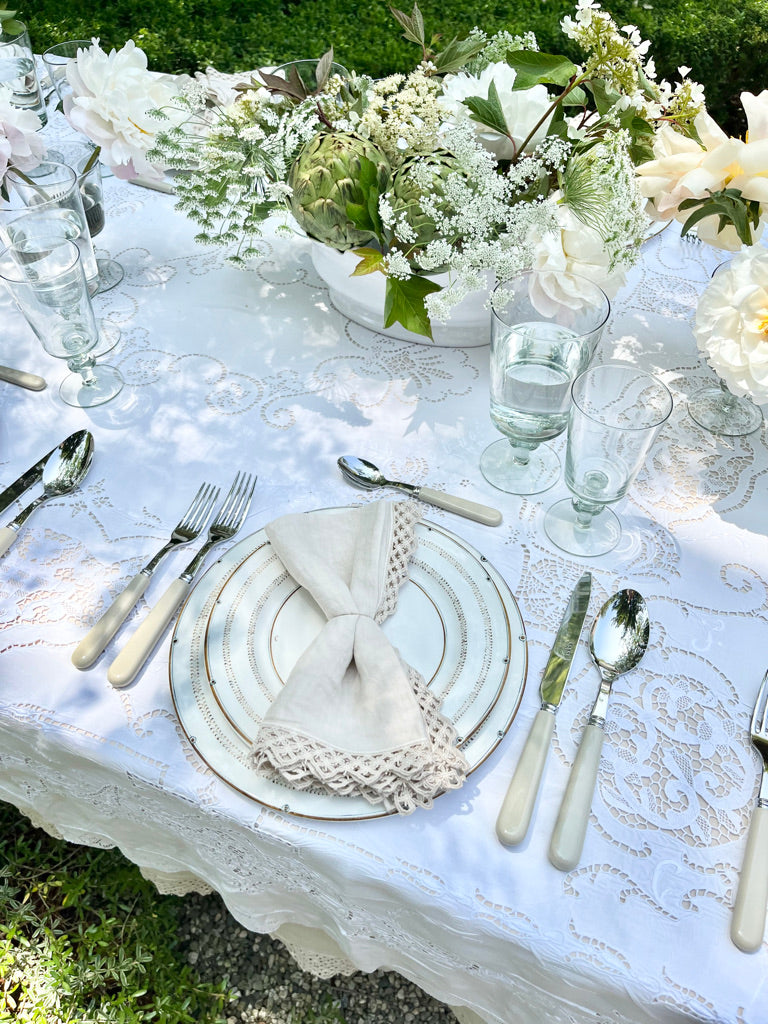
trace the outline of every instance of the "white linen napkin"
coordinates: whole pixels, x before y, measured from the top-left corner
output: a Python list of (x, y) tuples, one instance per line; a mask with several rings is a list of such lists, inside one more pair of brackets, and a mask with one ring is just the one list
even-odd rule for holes
[(407, 815), (418, 806), (428, 807), (441, 791), (462, 786), (468, 764), (457, 746), (454, 725), (440, 713), (438, 702), (414, 667), (405, 664), (378, 624), (395, 611), (399, 589), (408, 574), (408, 563), (416, 544), (414, 529), (421, 514), (413, 503), (378, 501), (362, 507), (287, 515), (265, 527), (270, 543), (294, 580), (308, 590), (327, 618), (326, 624), (297, 662), (284, 687), (265, 714), (253, 746), (253, 762), (261, 773), (299, 789), (313, 788), (341, 795), (362, 795), (370, 802)]

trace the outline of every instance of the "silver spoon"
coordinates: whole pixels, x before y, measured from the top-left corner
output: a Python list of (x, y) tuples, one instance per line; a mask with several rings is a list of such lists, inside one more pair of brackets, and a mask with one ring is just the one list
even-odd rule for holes
[(368, 490), (387, 486), (392, 487), (420, 500), (489, 526), (498, 526), (502, 521), (502, 515), (498, 510), (433, 489), (387, 479), (376, 466), (367, 460), (351, 456), (342, 456), (336, 461), (346, 481)]
[(43, 503), (55, 497), (66, 494), (75, 489), (86, 475), (92, 460), (94, 449), (93, 437), (89, 431), (81, 430), (67, 437), (49, 456), (43, 469), (43, 493), (22, 510), (6, 527), (0, 530), (0, 555), (4, 554), (10, 547), (16, 538), (21, 527), (36, 508)]
[(637, 666), (646, 651), (650, 630), (647, 608), (643, 597), (635, 590), (625, 589), (614, 595), (605, 603), (594, 621), (590, 636), (590, 652), (601, 676), (601, 685), (574, 762), (550, 843), (549, 858), (554, 866), (565, 871), (573, 869), (578, 863), (581, 855), (593, 796), (604, 736), (605, 720), (613, 680)]

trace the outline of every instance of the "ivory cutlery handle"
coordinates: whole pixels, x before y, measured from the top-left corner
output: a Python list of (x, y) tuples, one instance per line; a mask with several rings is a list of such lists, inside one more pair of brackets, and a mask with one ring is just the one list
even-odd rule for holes
[(501, 807), (496, 826), (497, 837), (504, 845), (516, 845), (522, 842), (527, 832), (533, 811), (554, 728), (555, 716), (551, 711), (540, 709), (533, 722), (528, 737)]
[(491, 526), (498, 526), (502, 521), (502, 515), (500, 511), (490, 507), (447, 494), (441, 491), (426, 487), (419, 487), (418, 496), (421, 500), (433, 505), (458, 514), (475, 521)]
[(151, 577), (147, 573), (139, 572), (116, 598), (83, 639), (72, 654), (72, 663), (80, 670), (90, 667), (97, 659), (114, 636), (146, 589)]
[(29, 390), (38, 391), (44, 390), (47, 386), (45, 379), (40, 376), (24, 371), (4, 366), (0, 366), (0, 380), (25, 388)]
[(733, 913), (730, 933), (733, 943), (743, 952), (755, 952), (762, 946), (768, 901), (768, 807), (756, 807), (752, 815)]
[(563, 871), (572, 870), (578, 863), (581, 855), (589, 817), (604, 737), (604, 730), (598, 725), (588, 724), (585, 728), (558, 814), (549, 849), (549, 859), (556, 868)]
[(0, 529), (0, 556), (5, 554), (18, 536), (18, 532), (9, 526)]
[(159, 600), (153, 607), (112, 663), (106, 676), (112, 685), (119, 688), (128, 685), (140, 670), (163, 634), (168, 624), (185, 598), (191, 586), (190, 582), (180, 578), (174, 581)]

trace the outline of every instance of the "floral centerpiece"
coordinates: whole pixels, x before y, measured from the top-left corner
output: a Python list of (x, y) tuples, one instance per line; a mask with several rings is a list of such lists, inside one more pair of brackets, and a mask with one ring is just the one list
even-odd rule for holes
[[(384, 275), (384, 321), (431, 338), (433, 321), (444, 321), (467, 293), (531, 267), (549, 271), (553, 290), (566, 269), (593, 279), (610, 294), (619, 286), (647, 234), (649, 219), (685, 215), (687, 225), (717, 222), (717, 231), (733, 227), (741, 237), (761, 225), (753, 200), (710, 175), (704, 190), (680, 189), (659, 164), (669, 152), (708, 153), (708, 137), (697, 128), (705, 112), (703, 91), (682, 68), (678, 83), (658, 82), (648, 48), (633, 25), (619, 28), (595, 0), (579, 0), (575, 15), (562, 20), (563, 33), (584, 51), (583, 64), (540, 51), (533, 35), (472, 31), (465, 39), (429, 40), (417, 5), (410, 14), (391, 9), (405, 36), (417, 49), (412, 70), (379, 80), (334, 66), (332, 51), (316, 62), (311, 83), (297, 69), (248, 75), (236, 84), (211, 71), (180, 91), (178, 100), (145, 97), (146, 110), (154, 105), (155, 128), (129, 113), (94, 114), (102, 89), (84, 73), (98, 66), (105, 83), (124, 51), (101, 56), (83, 52), (69, 78), (74, 90), (69, 118), (83, 132), (121, 156), (122, 166), (184, 169), (175, 177), (179, 208), (200, 226), (199, 241), (230, 246), (230, 259), (242, 264), (257, 253), (264, 220), (279, 211), (287, 212), (309, 237), (337, 252), (354, 254), (353, 275)], [(149, 88), (149, 71), (131, 78), (132, 109), (138, 111), (142, 80)], [(110, 102), (120, 104), (120, 89), (110, 89)], [(129, 43), (131, 59), (139, 52)]]

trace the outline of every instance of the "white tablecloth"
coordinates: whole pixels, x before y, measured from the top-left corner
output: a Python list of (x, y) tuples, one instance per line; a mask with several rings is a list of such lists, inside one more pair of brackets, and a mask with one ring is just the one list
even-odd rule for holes
[[(247, 273), (226, 266), (220, 250), (199, 248), (172, 198), (109, 179), (107, 227), (96, 243), (125, 266), (124, 283), (95, 300), (96, 313), (122, 328), (122, 343), (111, 356), (129, 385), (119, 400), (86, 414), (62, 405), (55, 390), (65, 368), (45, 354), (7, 299), (1, 298), (2, 362), (44, 374), (51, 386), (38, 395), (0, 384), (0, 485), (4, 486), (72, 430), (88, 426), (96, 440), (95, 462), (81, 489), (38, 510), (0, 565), (0, 796), (70, 841), (118, 847), (167, 889), (215, 888), (245, 927), (291, 937), (291, 925), (312, 928), (333, 940), (329, 947), (359, 969), (394, 968), (443, 1001), (472, 1010), (487, 1022), (708, 1022), (720, 1024), (765, 1024), (768, 993), (768, 945), (752, 956), (738, 952), (728, 939), (731, 909), (760, 767), (746, 735), (751, 706), (766, 665), (768, 458), (764, 430), (744, 439), (720, 440), (697, 427), (686, 413), (686, 397), (713, 377), (696, 352), (690, 328), (696, 301), (718, 256), (667, 231), (646, 245), (641, 262), (616, 300), (596, 359), (628, 359), (660, 373), (675, 394), (675, 410), (630, 495), (618, 509), (626, 531), (617, 551), (586, 564), (555, 550), (542, 531), (542, 514), (566, 487), (528, 499), (495, 492), (478, 471), (478, 455), (497, 436), (488, 416), (488, 349), (446, 350), (388, 340), (346, 320), (332, 308), (301, 239), (267, 241), (263, 258)], [(205, 767), (179, 726), (168, 691), (168, 634), (136, 684), (119, 692), (106, 682), (107, 664), (146, 612), (145, 601), (93, 669), (80, 673), (69, 663), (73, 648), (114, 596), (160, 546), (203, 478), (227, 487), (236, 469), (257, 471), (260, 483), (241, 537), (285, 512), (374, 500), (344, 483), (335, 462), (345, 452), (370, 457), (392, 475), (500, 506), (505, 523), (493, 530), (436, 510), (428, 513), (487, 556), (515, 592), (528, 633), (529, 680), (516, 721), (493, 755), (457, 790), (409, 817), (337, 824), (287, 816), (241, 796)], [(586, 567), (595, 576), (590, 616), (615, 589), (631, 585), (646, 595), (652, 620), (651, 644), (640, 668), (615, 683), (597, 789), (581, 864), (565, 875), (550, 865), (546, 853), (557, 808), (599, 680), (583, 638), (560, 711), (539, 805), (525, 844), (504, 849), (494, 835), (496, 815), (538, 703), (538, 682), (569, 591)], [(153, 602), (191, 557), (182, 549), (163, 564), (146, 595)], [(317, 953), (313, 965), (331, 970), (340, 964)]]

